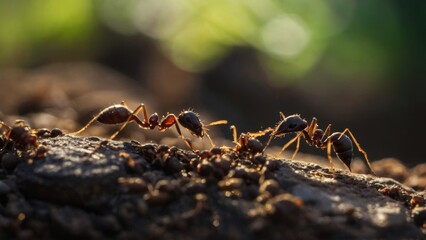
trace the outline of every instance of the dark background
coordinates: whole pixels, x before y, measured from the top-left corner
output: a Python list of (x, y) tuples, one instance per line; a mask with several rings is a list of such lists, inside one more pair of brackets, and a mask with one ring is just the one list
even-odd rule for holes
[[(51, 111), (58, 125), (73, 130), (79, 125), (65, 124), (62, 119), (73, 116), (82, 124), (102, 106), (107, 106), (125, 99), (132, 103), (145, 102), (150, 112), (177, 112), (191, 107), (207, 120), (226, 119), (237, 126), (239, 131), (256, 131), (275, 125), (281, 111), (288, 115), (298, 112), (309, 121), (316, 116), (321, 128), (332, 122), (334, 131), (350, 128), (373, 161), (387, 157), (395, 157), (410, 165), (423, 162), (426, 131), (425, 115), (426, 65), (426, 7), (424, 1), (273, 1), (196, 1), (174, 0), (92, 1), (82, 0), (12, 1), (0, 0), (0, 111), (6, 116), (22, 116), (51, 107), (62, 107), (58, 95), (40, 105), (34, 103), (44, 98), (44, 89), (52, 89), (47, 86), (40, 88), (40, 82), (62, 82), (55, 89), (61, 88), (76, 111)], [(216, 135), (231, 139), (227, 127), (216, 127), (222, 131)], [(302, 144), (302, 152), (323, 153)], [(88, 109), (94, 97), (99, 104)], [(107, 94), (114, 90), (121, 91), (111, 97)], [(276, 140), (273, 145), (285, 144), (283, 140)], [(75, 88), (85, 89), (80, 96)]]

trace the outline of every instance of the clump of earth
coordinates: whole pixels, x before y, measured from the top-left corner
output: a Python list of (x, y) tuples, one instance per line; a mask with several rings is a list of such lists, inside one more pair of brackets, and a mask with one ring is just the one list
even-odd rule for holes
[[(378, 175), (387, 174), (395, 178), (378, 177), (366, 174), (357, 174), (338, 169), (334, 171), (316, 164), (284, 159), (275, 159), (268, 156), (235, 151), (231, 148), (213, 148), (209, 150), (195, 151), (185, 150), (174, 146), (132, 141), (108, 141), (102, 138), (64, 135), (39, 139), (40, 145), (49, 149), (43, 156), (36, 156), (12, 150), (3, 151), (1, 155), (0, 184), (0, 239), (181, 239), (396, 239), (423, 239), (426, 227), (426, 196), (421, 184), (422, 175), (421, 166), (417, 170), (417, 181), (407, 173), (412, 170), (386, 167), (392, 159), (373, 164)], [(399, 183), (411, 178), (412, 187)]]

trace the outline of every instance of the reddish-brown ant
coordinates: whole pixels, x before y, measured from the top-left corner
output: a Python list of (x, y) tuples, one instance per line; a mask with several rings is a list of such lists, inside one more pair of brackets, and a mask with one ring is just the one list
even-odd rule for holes
[(8, 144), (12, 144), (12, 147), (18, 150), (25, 151), (29, 150), (34, 149), (38, 146), (36, 131), (29, 126), (24, 120), (16, 120), (13, 126), (9, 126), (3, 122), (0, 121), (0, 128), (6, 129), (3, 134), (5, 138), (4, 141), (4, 145), (2, 151), (6, 148)]
[[(297, 133), (297, 135), (286, 144), (282, 148), (277, 157), (296, 140), (296, 148), (292, 158), (293, 159), (296, 155), (299, 149), (300, 143), (300, 138), (303, 136), (308, 144), (322, 149), (327, 148), (327, 154), (331, 169), (334, 171), (331, 154), (331, 146), (338, 157), (351, 172), (350, 164), (353, 156), (353, 145), (351, 139), (352, 138), (359, 151), (363, 154), (372, 173), (375, 175), (366, 152), (363, 150), (350, 130), (347, 128), (342, 132), (337, 132), (331, 133), (331, 124), (328, 125), (325, 131), (317, 128), (317, 119), (314, 117), (309, 125), (305, 119), (303, 119), (298, 115), (293, 115), (286, 117), (281, 111), (280, 113), (282, 120), (277, 125), (270, 135), (270, 137), (263, 151), (264, 152), (274, 138), (282, 136), (288, 133)], [(346, 135), (347, 132), (350, 136)]]
[(256, 133), (246, 132), (248, 133), (241, 133), (238, 139), (237, 138), (237, 132), (236, 127), (233, 125), (230, 127), (233, 133), (233, 141), (236, 145), (235, 150), (240, 153), (245, 152), (249, 152), (253, 154), (261, 153), (264, 149), (263, 144), (256, 138), (263, 136), (267, 133), (272, 131), (274, 129), (270, 128)]
[[(192, 143), (182, 135), (179, 124), (190, 131), (190, 133), (201, 138), (206, 135), (210, 141), (211, 145), (215, 146), (210, 136), (207, 132), (207, 127), (210, 126), (222, 124), (227, 124), (227, 120), (219, 120), (206, 125), (202, 124), (197, 114), (191, 111), (183, 111), (177, 116), (170, 113), (160, 119), (158, 113), (153, 113), (148, 117), (145, 105), (141, 103), (135, 110), (131, 111), (128, 107), (124, 100), (122, 103), (110, 106), (104, 109), (89, 121), (86, 125), (76, 132), (70, 134), (74, 135), (79, 134), (87, 128), (96, 120), (104, 124), (123, 124), (110, 138), (112, 141), (127, 125), (127, 124), (133, 121), (137, 123), (140, 128), (153, 130), (156, 126), (161, 132), (175, 125), (179, 135), (190, 148), (193, 149)], [(137, 115), (142, 109), (144, 118), (143, 121), (138, 118)]]
[[(46, 136), (48, 131), (50, 135), (50, 131), (43, 129), (37, 130), (33, 129), (23, 120), (16, 120), (13, 126), (9, 126), (3, 122), (0, 121), (0, 128), (7, 129), (3, 134), (4, 138), (2, 147), (0, 153), (4, 151), (6, 148), (11, 147), (11, 149), (17, 150), (23, 153), (29, 153), (29, 158), (40, 158), (45, 156), (49, 149), (44, 146), (39, 144), (38, 140), (40, 136)], [(55, 131), (60, 131), (59, 129)], [(49, 136), (56, 137), (51, 135)]]

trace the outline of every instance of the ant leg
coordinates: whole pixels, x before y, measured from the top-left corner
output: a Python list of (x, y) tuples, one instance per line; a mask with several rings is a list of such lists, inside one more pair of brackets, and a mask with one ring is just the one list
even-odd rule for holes
[[(190, 147), (190, 149), (194, 151), (194, 149), (191, 142), (187, 138), (183, 136), (180, 129), (177, 120), (175, 123), (176, 128), (178, 132), (178, 133), (183, 141)], [(208, 136), (207, 133), (206, 135)]]
[(310, 137), (311, 138), (316, 130), (317, 128), (317, 119), (314, 117), (311, 122), (308, 129), (308, 134)]
[(144, 122), (147, 123), (149, 122), (148, 117), (147, 110), (146, 112), (146, 108), (143, 103), (142, 105), (141, 103), (144, 117)]
[(98, 151), (101, 147), (106, 146), (108, 145), (106, 144), (108, 144), (110, 140), (104, 140), (100, 142), (89, 154), (84, 157), (85, 160), (89, 160), (93, 155), (96, 151)]
[[(130, 121), (135, 120), (138, 124), (140, 127), (145, 128), (145, 124), (139, 120), (136, 116), (141, 110), (142, 109), (146, 112), (144, 104), (140, 104), (129, 116), (125, 122), (122, 125), (115, 133), (111, 135), (109, 139), (111, 140), (115, 138), (127, 125)], [(147, 122), (146, 120), (145, 123)]]
[(237, 131), (235, 126), (233, 125), (229, 128), (232, 130), (233, 134), (233, 143), (238, 144), (236, 145), (240, 145), (237, 140)]
[(271, 134), (270, 137), (267, 142), (265, 146), (262, 151), (262, 154), (264, 154), (264, 153), (272, 140), (275, 136), (276, 135)]
[[(207, 127), (217, 125), (227, 124), (229, 122), (226, 120), (217, 120), (219, 121), (215, 121), (203, 126), (205, 135), (206, 135), (210, 142), (213, 148), (214, 146), (215, 148), (215, 143), (214, 145), (213, 141), (210, 136), (207, 132), (207, 129), (204, 127)], [(234, 128), (235, 130), (235, 125)]]
[(255, 138), (263, 136), (267, 133), (268, 133), (274, 130), (274, 129), (271, 128), (267, 128), (267, 129), (253, 133), (254, 132), (250, 132), (248, 133), (251, 137)]
[[(265, 146), (262, 151), (262, 154), (264, 154), (264, 153), (272, 140), (273, 138), (274, 140), (275, 136), (274, 134), (271, 134), (270, 137), (267, 142)], [(281, 120), (284, 120), (286, 118), (283, 112), (278, 113), (280, 114)], [(268, 130), (271, 128), (266, 129)]]
[(174, 124), (175, 124), (176, 128), (177, 131), (182, 140), (194, 151), (194, 149), (191, 142), (186, 138), (182, 135), (178, 122), (177, 117), (173, 114), (168, 114), (167, 116), (162, 119), (159, 125), (159, 129), (161, 132), (169, 128)]
[(350, 128), (346, 128), (341, 134), (338, 139), (340, 139), (346, 132), (349, 133), (349, 134), (353, 140), (359, 151), (363, 154), (368, 165), (372, 173), (376, 176), (377, 176), (374, 170), (373, 169), (371, 164), (368, 158), (366, 151), (362, 149), (360, 145), (352, 133), (349, 129)]
[(318, 148), (319, 148), (323, 149), (327, 147), (327, 144), (331, 134), (331, 124), (329, 124), (326, 128), (322, 136), (320, 140), (319, 138), (319, 143), (316, 143), (311, 140), (307, 142), (310, 142), (310, 145), (314, 145)]
[(333, 175), (335, 174), (334, 166), (333, 165), (331, 153), (331, 138), (328, 138), (327, 141), (327, 156), (330, 164), (330, 168)]
[[(147, 113), (146, 108), (142, 102), (140, 105), (143, 105), (143, 108), (144, 120), (146, 124), (148, 121), (148, 117)], [(128, 107), (127, 103), (124, 101), (122, 101), (121, 104), (122, 105), (126, 107)], [(134, 115), (136, 115), (135, 113)]]
[[(332, 144), (330, 136), (331, 134), (331, 124), (329, 124), (326, 128), (324, 132), (324, 134), (320, 142), (321, 142), (321, 146), (318, 146), (322, 148), (324, 145), (324, 141), (326, 141), (327, 155), (328, 160), (330, 165), (330, 168), (334, 176), (335, 173), (334, 168), (334, 167), (332, 159), (332, 155), (331, 150)], [(326, 138), (325, 139), (325, 140), (322, 139)]]
[(295, 138), (291, 139), (288, 143), (284, 145), (280, 152), (276, 155), (276, 158), (278, 158), (286, 148), (287, 148), (295, 141), (301, 136), (300, 133), (298, 133)]
[(327, 139), (331, 134), (331, 126), (333, 125), (329, 124), (326, 128), (324, 132), (323, 136), (321, 140), (322, 141), (323, 139)]
[(229, 122), (226, 120), (217, 120), (219, 121), (212, 122), (206, 125), (205, 126), (205, 127), (217, 125), (227, 124)]
[[(298, 152), (300, 145), (300, 137), (298, 137), (297, 140), (296, 144), (296, 148), (292, 156), (292, 161), (294, 159)], [(300, 135), (299, 133), (298, 135)]]
[(214, 146), (215, 148), (215, 145), (212, 140), (210, 136), (205, 129), (204, 134), (206, 135), (210, 142), (213, 148)]
[(101, 111), (95, 116), (84, 126), (79, 130), (75, 132), (69, 133), (69, 135), (77, 135), (79, 134), (88, 128), (93, 122), (99, 118), (99, 117), (103, 112), (103, 110)]
[(325, 147), (327, 150), (327, 156), (330, 166), (331, 172), (332, 170), (333, 175), (335, 174), (334, 167), (332, 160), (332, 154), (331, 150), (332, 144), (330, 136), (331, 134), (331, 124), (329, 124), (324, 132), (324, 134), (320, 142), (321, 145), (320, 145), (316, 147), (323, 148)]

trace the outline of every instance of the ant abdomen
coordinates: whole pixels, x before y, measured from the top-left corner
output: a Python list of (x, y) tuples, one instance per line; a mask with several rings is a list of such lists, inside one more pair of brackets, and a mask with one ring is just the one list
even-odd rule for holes
[(338, 157), (349, 169), (350, 171), (350, 164), (352, 160), (353, 156), (353, 145), (351, 139), (345, 134), (341, 135), (341, 133), (340, 132), (336, 132), (329, 136), (332, 143), (335, 152)]
[(97, 119), (100, 123), (109, 124), (120, 124), (126, 122), (132, 115), (132, 113), (126, 106), (122, 105), (114, 105), (105, 109), (101, 112), (97, 118)]
[(350, 171), (351, 171), (351, 167), (350, 166), (353, 156), (353, 150), (348, 150), (348, 151), (340, 153), (335, 152), (337, 153), (336, 154), (341, 161), (347, 166)]

